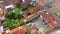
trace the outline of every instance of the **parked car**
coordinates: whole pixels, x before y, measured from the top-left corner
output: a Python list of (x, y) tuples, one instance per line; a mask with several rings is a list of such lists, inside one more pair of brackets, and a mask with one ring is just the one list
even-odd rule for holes
[(44, 27), (48, 28), (48, 25), (46, 20), (44, 19), (43, 18), (42, 22), (44, 26)]
[(45, 21), (43, 18), (42, 23), (45, 25), (47, 25), (46, 19)]
[(48, 9), (52, 7), (52, 5), (50, 4), (46, 4), (45, 7), (46, 8)]

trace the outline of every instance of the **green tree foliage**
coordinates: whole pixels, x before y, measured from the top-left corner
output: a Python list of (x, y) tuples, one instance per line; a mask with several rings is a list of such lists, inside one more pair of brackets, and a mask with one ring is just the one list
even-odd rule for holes
[(33, 5), (28, 4), (25, 6), (21, 6), (21, 8), (20, 8), (22, 11), (27, 10), (33, 7), (36, 7), (32, 4)]
[(23, 23), (24, 22), (20, 20), (22, 19), (18, 19), (20, 18), (19, 14), (20, 16), (20, 12), (19, 8), (15, 8), (17, 9), (14, 9), (14, 13), (13, 11), (7, 13), (5, 17), (6, 17), (6, 21), (3, 23), (3, 27), (6, 27), (10, 29), (13, 29), (17, 27), (22, 25)]

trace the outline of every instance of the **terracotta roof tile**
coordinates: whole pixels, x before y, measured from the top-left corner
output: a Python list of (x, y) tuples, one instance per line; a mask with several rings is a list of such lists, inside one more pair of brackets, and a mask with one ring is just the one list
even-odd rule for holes
[(30, 10), (25, 10), (24, 12), (26, 15), (29, 11)]
[(35, 11), (33, 10), (36, 8), (32, 8), (28, 10), (31, 12), (31, 13)]
[(26, 31), (27, 33), (26, 29), (21, 28), (23, 29), (16, 28), (12, 30), (11, 29), (11, 34), (25, 34)]
[(44, 16), (42, 17), (49, 21), (52, 21), (53, 20), (53, 16), (49, 14), (44, 13), (42, 16)]
[(33, 8), (30, 8), (29, 10), (31, 13), (33, 12), (37, 12), (40, 11), (44, 9), (43, 6), (37, 6)]
[(37, 15), (38, 14), (33, 14), (29, 16), (28, 15), (28, 19), (29, 19)]
[(48, 14), (44, 13), (43, 15), (42, 13), (43, 18), (47, 20), (47, 23), (50, 28), (56, 28), (54, 27), (59, 26), (59, 23), (57, 19), (55, 18), (50, 14)]

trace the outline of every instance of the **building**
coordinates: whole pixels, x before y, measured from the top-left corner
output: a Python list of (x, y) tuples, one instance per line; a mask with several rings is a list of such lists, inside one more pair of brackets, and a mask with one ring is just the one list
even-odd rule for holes
[(57, 19), (55, 18), (53, 17), (55, 16), (53, 16), (48, 12), (42, 14), (43, 20), (44, 18), (47, 22), (47, 24), (50, 28), (54, 28), (60, 25), (59, 24), (59, 23)]
[[(23, 15), (24, 17), (25, 18), (26, 18), (27, 21), (30, 21), (40, 15), (38, 13), (42, 11), (43, 9), (44, 11), (44, 7), (40, 5), (41, 6), (37, 6), (29, 9), (30, 10), (25, 10)], [(26, 20), (24, 20), (24, 21), (25, 21)]]
[(23, 26), (19, 26), (21, 27), (18, 27), (14, 29), (10, 30), (10, 34), (23, 34), (27, 33), (27, 31), (25, 27)]

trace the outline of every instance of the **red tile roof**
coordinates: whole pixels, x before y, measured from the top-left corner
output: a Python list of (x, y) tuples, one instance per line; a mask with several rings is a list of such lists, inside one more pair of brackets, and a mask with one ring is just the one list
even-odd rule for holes
[(50, 14), (48, 14), (44, 13), (43, 15), (42, 13), (43, 18), (47, 20), (47, 23), (50, 28), (55, 28), (53, 27), (59, 26), (59, 23), (57, 19), (55, 18)]
[(26, 31), (23, 29), (19, 30), (17, 30), (14, 32), (10, 34), (25, 34)]
[(47, 23), (48, 25), (51, 29), (55, 28), (55, 26), (51, 23)]
[(53, 20), (53, 16), (49, 14), (44, 13), (43, 15), (42, 13), (43, 18), (47, 20), (48, 21), (52, 21)]
[(25, 34), (26, 31), (27, 33), (26, 29), (21, 28), (23, 29), (16, 28), (12, 30), (11, 29), (11, 34)]
[(40, 5), (41, 6), (37, 6), (33, 8), (30, 8), (29, 10), (32, 14), (32, 12), (36, 12), (40, 11), (44, 9), (44, 7)]
[(33, 14), (29, 16), (28, 15), (28, 19), (29, 19), (37, 15), (38, 14)]
[(29, 11), (30, 10), (26, 10), (25, 9), (24, 14), (27, 14)]

